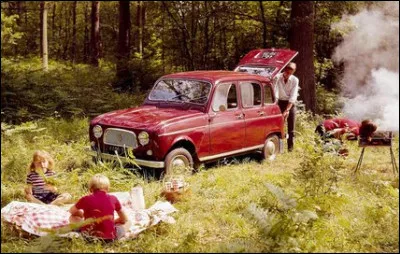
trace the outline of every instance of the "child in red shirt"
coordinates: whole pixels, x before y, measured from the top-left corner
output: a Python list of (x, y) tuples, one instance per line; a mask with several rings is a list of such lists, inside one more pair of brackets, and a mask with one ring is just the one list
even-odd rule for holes
[[(73, 206), (69, 210), (71, 214), (70, 220), (72, 223), (82, 221), (83, 219), (95, 219), (96, 221), (88, 225), (82, 227), (80, 231), (83, 235), (91, 239), (94, 238), (103, 240), (107, 242), (122, 238), (127, 230), (124, 228), (128, 226), (128, 218), (123, 210), (119, 201), (115, 196), (107, 194), (110, 184), (109, 178), (101, 174), (95, 174), (89, 182), (89, 187), (91, 194), (83, 197)], [(118, 219), (114, 220), (114, 211), (116, 211), (119, 217)]]

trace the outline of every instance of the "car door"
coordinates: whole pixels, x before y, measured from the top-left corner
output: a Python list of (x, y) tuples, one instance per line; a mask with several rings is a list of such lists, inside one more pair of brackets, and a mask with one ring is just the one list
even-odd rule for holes
[(265, 137), (267, 137), (272, 133), (278, 133), (280, 132), (282, 136), (283, 134), (283, 117), (279, 107), (277, 104), (275, 96), (273, 90), (271, 86), (271, 83), (263, 83), (263, 87), (264, 91), (263, 101), (264, 105), (263, 106), (265, 114), (265, 126), (264, 124), (265, 132)]
[(262, 104), (262, 86), (259, 82), (255, 81), (239, 81), (241, 103), (245, 121), (245, 139), (244, 146), (247, 148), (256, 148), (257, 145), (262, 147), (265, 141), (265, 128), (268, 123), (266, 116), (266, 113)]
[(243, 146), (245, 135), (245, 127), (244, 114), (239, 106), (238, 99), (237, 84), (234, 82), (224, 83), (218, 84), (215, 89), (209, 113), (210, 137), (210, 156), (220, 155), (223, 156), (223, 154), (229, 155), (235, 153), (236, 150), (240, 150)]

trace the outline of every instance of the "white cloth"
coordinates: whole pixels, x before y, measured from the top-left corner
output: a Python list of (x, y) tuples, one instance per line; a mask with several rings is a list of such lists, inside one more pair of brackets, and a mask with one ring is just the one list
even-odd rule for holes
[(288, 100), (289, 102), (294, 104), (297, 100), (298, 93), (299, 87), (299, 82), (298, 78), (293, 75), (291, 75), (286, 84), (284, 81), (283, 73), (276, 75), (273, 82), (274, 86), (275, 96), (278, 100)]
[[(73, 204), (61, 207), (50, 205), (30, 203), (26, 202), (13, 201), (1, 209), (1, 220), (13, 224), (19, 227), (23, 230), (31, 234), (39, 236), (47, 235), (49, 230), (54, 230), (55, 233), (57, 229), (67, 227), (68, 232), (69, 218), (70, 214), (68, 210)], [(137, 237), (137, 235), (148, 228), (157, 224), (160, 222), (175, 223), (175, 219), (168, 214), (179, 211), (168, 202), (157, 201), (154, 205), (146, 209), (137, 210), (137, 204), (133, 203), (129, 192), (118, 192), (114, 193), (108, 193), (118, 198), (127, 215), (131, 225), (121, 240), (125, 240)], [(66, 237), (80, 237), (80, 234), (76, 232), (69, 232), (64, 234), (59, 234), (59, 236)], [(114, 218), (117, 218), (117, 213)]]

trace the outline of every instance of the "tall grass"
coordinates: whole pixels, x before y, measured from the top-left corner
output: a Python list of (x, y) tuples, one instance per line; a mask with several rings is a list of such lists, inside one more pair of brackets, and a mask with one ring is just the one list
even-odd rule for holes
[[(310, 171), (332, 164), (341, 164), (336, 169), (341, 177), (335, 179), (336, 191), (310, 193), (305, 187), (306, 179), (299, 177), (302, 162), (311, 154), (309, 147), (312, 140), (314, 127), (318, 120), (307, 114), (299, 113), (294, 152), (281, 154), (275, 161), (258, 162), (252, 159), (236, 160), (231, 164), (205, 168), (186, 178), (190, 185), (191, 193), (183, 200), (173, 205), (180, 211), (171, 215), (176, 219), (176, 224), (160, 224), (141, 233), (137, 239), (105, 245), (95, 243), (89, 244), (79, 239), (39, 238), (27, 239), (21, 238), (2, 222), (2, 252), (195, 252), (394, 252), (398, 253), (399, 231), (398, 176), (393, 175), (390, 162), (390, 155), (387, 148), (367, 148), (362, 168), (357, 175), (352, 174), (361, 150), (355, 143), (347, 142), (351, 154), (346, 158), (325, 154), (318, 162), (318, 166), (309, 163)], [(26, 170), (35, 149), (48, 150), (55, 159), (56, 170), (59, 174), (60, 190), (70, 192), (75, 200), (87, 193), (87, 181), (95, 172), (102, 172), (110, 178), (112, 186), (111, 191), (127, 191), (136, 184), (141, 184), (144, 188), (147, 207), (161, 199), (162, 182), (155, 180), (148, 182), (140, 176), (110, 164), (95, 165), (84, 151), (84, 147), (88, 145), (88, 118), (73, 118), (69, 120), (49, 118), (20, 125), (2, 125), (1, 156), (1, 207), (13, 200), (24, 200), (22, 189), (24, 185)], [(272, 192), (269, 186), (283, 191), (288, 200), (294, 199), (297, 205), (284, 212), (277, 206), (279, 191)], [(267, 214), (273, 214), (283, 226), (275, 232), (273, 237), (265, 232), (265, 224), (272, 223)], [(298, 214), (305, 210), (315, 213), (319, 218), (304, 223), (297, 221)], [(330, 183), (327, 179), (309, 175), (309, 181)], [(398, 137), (393, 148), (398, 156)]]

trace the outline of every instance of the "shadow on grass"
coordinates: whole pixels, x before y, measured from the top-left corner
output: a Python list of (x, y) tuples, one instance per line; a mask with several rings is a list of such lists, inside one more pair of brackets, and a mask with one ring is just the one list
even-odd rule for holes
[[(190, 174), (195, 174), (202, 170), (208, 170), (210, 169), (228, 165), (236, 165), (244, 163), (252, 162), (254, 161), (258, 163), (262, 163), (263, 161), (262, 152), (255, 152), (250, 154), (242, 155), (231, 157), (223, 158), (213, 161), (201, 164), (200, 169), (191, 171)], [(164, 173), (164, 169), (158, 169), (154, 168), (144, 167), (143, 166), (139, 168), (132, 164), (125, 164), (123, 169), (126, 169), (124, 173), (127, 175), (133, 174), (147, 182), (158, 181), (163, 179)], [(115, 167), (120, 167), (119, 162), (115, 161), (111, 163)]]

